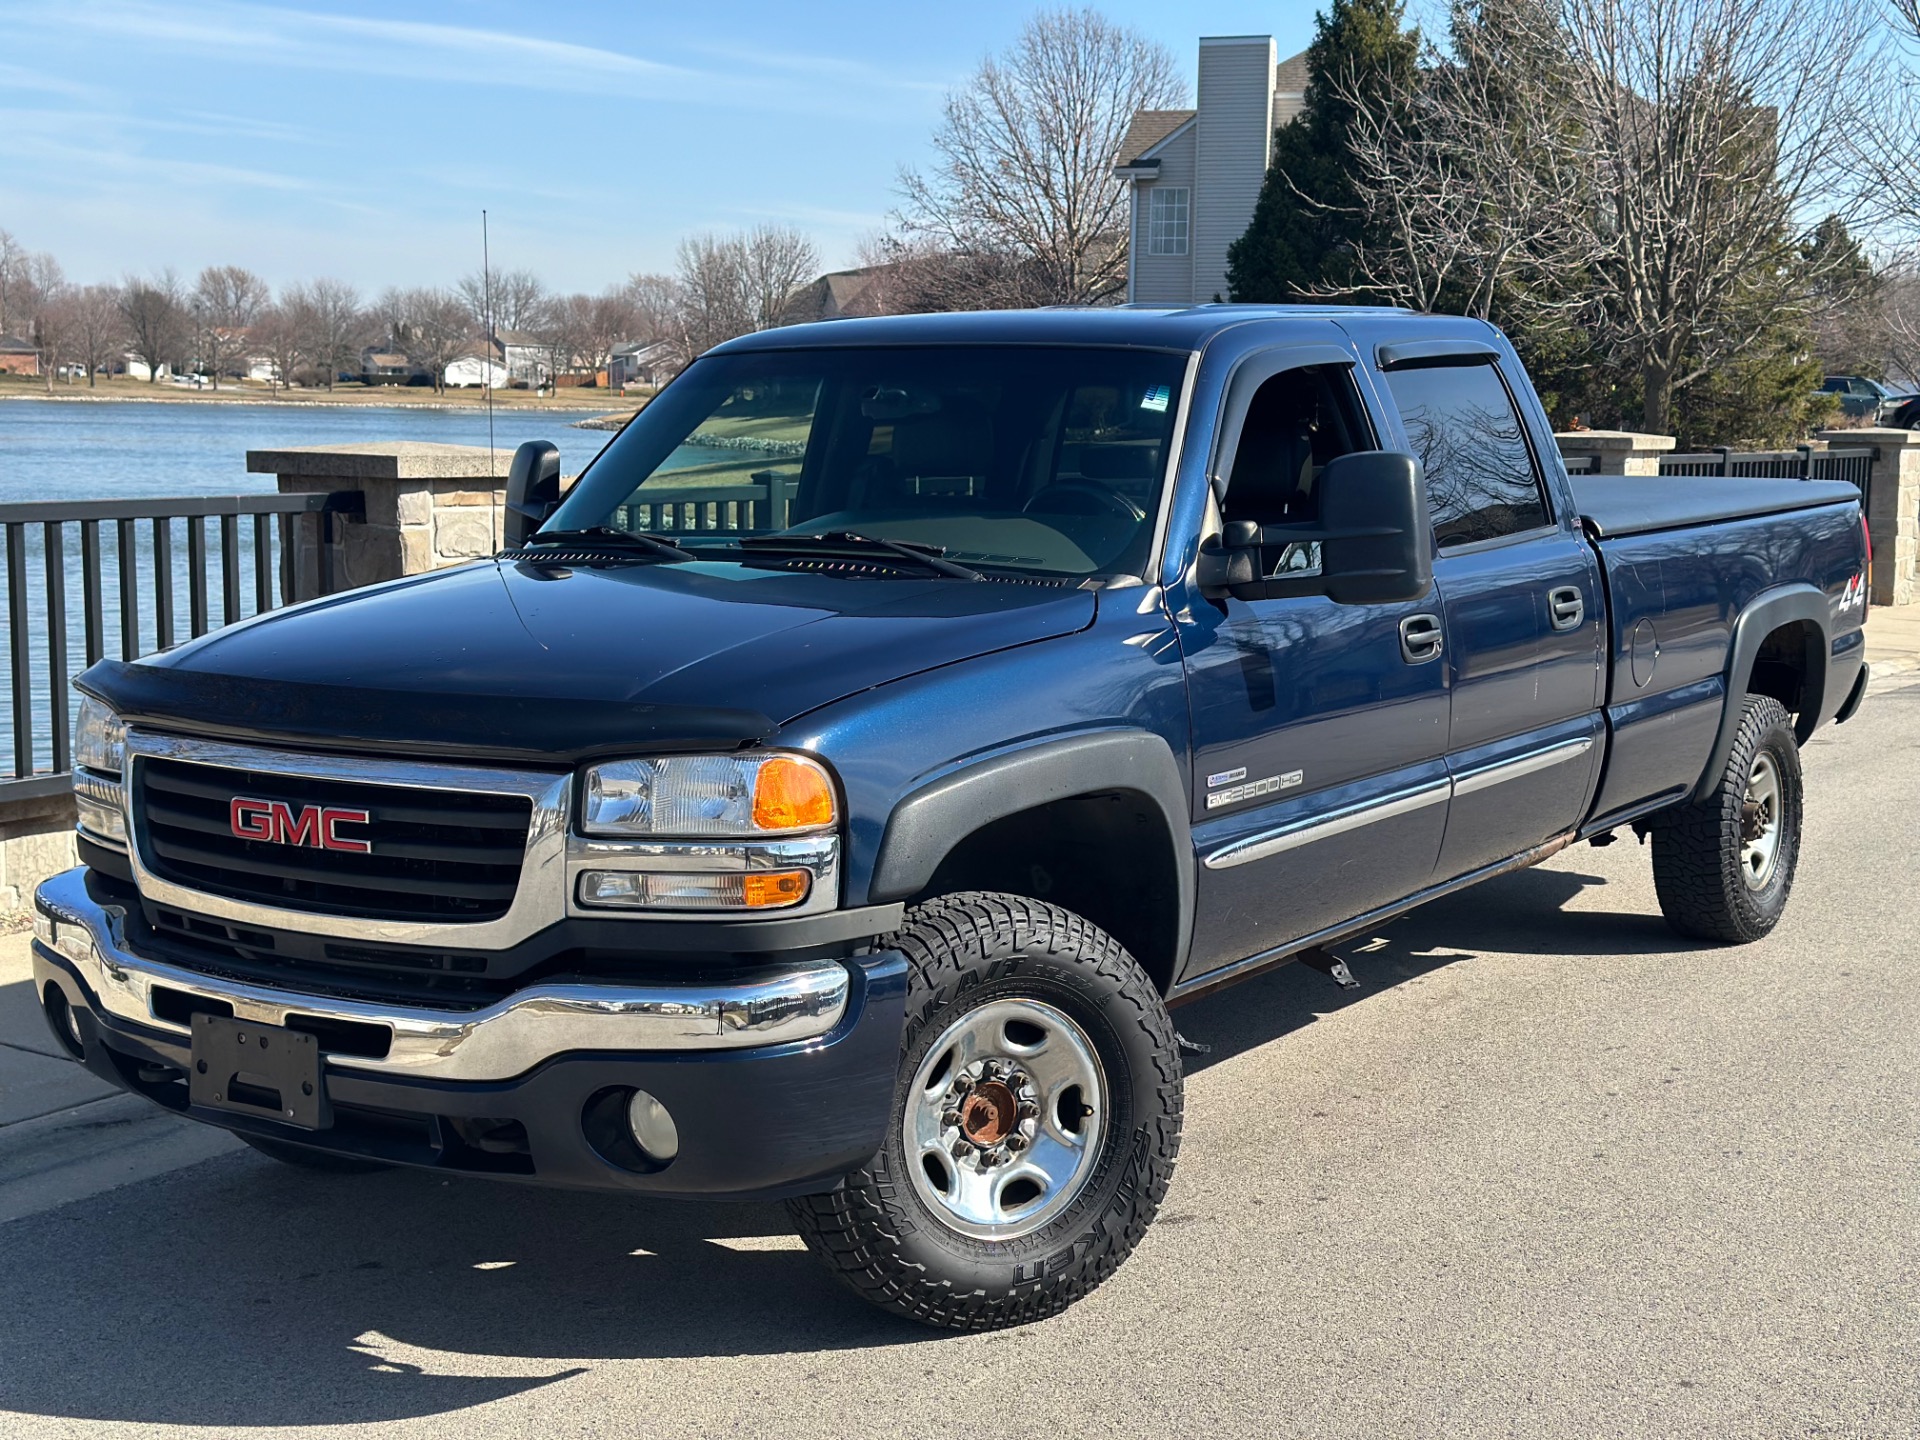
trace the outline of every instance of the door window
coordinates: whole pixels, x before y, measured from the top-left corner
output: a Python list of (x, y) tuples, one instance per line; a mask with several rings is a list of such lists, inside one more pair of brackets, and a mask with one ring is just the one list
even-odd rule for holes
[[(1248, 521), (1263, 525), (1312, 523), (1319, 517), (1317, 475), (1332, 458), (1373, 447), (1371, 432), (1365, 422), (1350, 370), (1339, 366), (1313, 366), (1284, 371), (1267, 379), (1253, 395), (1237, 443), (1221, 511), (1226, 521)], [(1263, 549), (1262, 568), (1266, 575), (1312, 575), (1321, 568), (1318, 543), (1294, 543)]]
[(1431, 367), (1389, 371), (1386, 377), (1415, 454), (1421, 461), (1437, 542), (1443, 549), (1542, 528), (1550, 522), (1539, 475), (1515, 405), (1495, 365)]

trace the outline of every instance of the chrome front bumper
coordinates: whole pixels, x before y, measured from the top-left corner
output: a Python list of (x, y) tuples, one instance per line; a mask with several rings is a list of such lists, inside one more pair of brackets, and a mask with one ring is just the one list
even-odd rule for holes
[(853, 977), (845, 964), (827, 960), (793, 963), (727, 984), (626, 986), (537, 984), (481, 1010), (442, 1010), (312, 996), (220, 979), (138, 956), (126, 947), (123, 909), (98, 903), (87, 890), (85, 869), (74, 869), (42, 883), (35, 895), (35, 991), (63, 979), (56, 955), (91, 994), (68, 997), (69, 1003), (90, 1004), (125, 1022), (185, 1038), (189, 1027), (160, 1017), (154, 1003), (156, 989), (229, 1006), (235, 1017), (278, 1026), (300, 1018), (387, 1027), (392, 1041), (385, 1057), (328, 1053), (330, 1069), (453, 1082), (513, 1079), (556, 1055), (573, 1051), (654, 1052), (727, 1050), (814, 1039), (832, 1032), (847, 1010)]

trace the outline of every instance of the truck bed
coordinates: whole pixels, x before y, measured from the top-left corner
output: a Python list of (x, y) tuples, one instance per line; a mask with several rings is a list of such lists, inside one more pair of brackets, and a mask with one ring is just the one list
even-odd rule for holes
[(1602, 540), (1859, 501), (1859, 488), (1847, 482), (1756, 477), (1692, 476), (1684, 477), (1570, 476), (1579, 514), (1591, 534)]

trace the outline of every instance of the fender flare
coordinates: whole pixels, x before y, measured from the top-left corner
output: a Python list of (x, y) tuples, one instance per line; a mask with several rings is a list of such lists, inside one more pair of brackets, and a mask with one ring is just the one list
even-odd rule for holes
[(1197, 893), (1187, 785), (1168, 741), (1147, 731), (1121, 730), (1086, 733), (1039, 742), (977, 759), (908, 793), (894, 806), (881, 840), (868, 893), (869, 904), (906, 899), (925, 887), (954, 848), (984, 825), (1059, 800), (1118, 791), (1139, 794), (1161, 814), (1172, 843), (1177, 905), (1173, 975), (1180, 973), (1191, 938)]
[(1796, 727), (1797, 739), (1804, 744), (1821, 719), (1829, 670), (1831, 606), (1826, 594), (1812, 584), (1800, 582), (1761, 593), (1743, 609), (1733, 624), (1726, 668), (1723, 713), (1711, 753), (1693, 792), (1693, 800), (1703, 800), (1714, 790), (1732, 749), (1744, 709), (1745, 688), (1764, 640), (1781, 626), (1810, 621), (1818, 635), (1817, 647), (1810, 644), (1806, 658), (1803, 701)]

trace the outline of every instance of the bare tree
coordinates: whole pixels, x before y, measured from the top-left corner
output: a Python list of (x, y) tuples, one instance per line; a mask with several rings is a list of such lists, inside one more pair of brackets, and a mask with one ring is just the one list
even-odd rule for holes
[(148, 382), (156, 382), (163, 366), (179, 366), (191, 339), (191, 320), (178, 278), (170, 268), (148, 279), (128, 278), (120, 292), (121, 313), (129, 351), (149, 368)]
[(376, 309), (384, 313), (392, 344), (429, 373), (437, 391), (444, 391), (446, 368), (465, 353), (482, 351), (484, 343), (463, 295), (436, 287), (384, 292)]
[(679, 301), (674, 339), (685, 361), (726, 340), (752, 331), (757, 327), (753, 299), (749, 292), (745, 248), (741, 237), (703, 234), (681, 240), (677, 255)]
[(254, 327), (258, 349), (268, 358), (273, 371), (276, 391), (291, 385), (297, 370), (305, 357), (303, 347), (307, 337), (315, 328), (300, 287), (295, 286), (285, 291), (280, 298), (261, 313)]
[(96, 285), (69, 287), (62, 299), (69, 357), (86, 368), (90, 388), (95, 388), (100, 370), (109, 367), (125, 347), (125, 332), (118, 291), (114, 286)]
[(1884, 272), (1881, 292), (1883, 321), (1888, 355), (1888, 373), (1910, 386), (1920, 387), (1920, 254), (1909, 254)]
[(260, 277), (240, 266), (205, 267), (198, 277), (190, 303), (197, 332), (200, 364), (211, 376), (216, 391), (222, 375), (237, 360), (244, 360), (252, 344), (251, 329), (271, 299), (269, 287)]
[(742, 237), (743, 290), (757, 329), (769, 329), (780, 325), (789, 300), (819, 270), (819, 256), (813, 244), (802, 232), (790, 226), (759, 224)]
[(1126, 272), (1127, 193), (1110, 168), (1134, 111), (1179, 106), (1187, 93), (1170, 51), (1135, 31), (1112, 24), (1093, 10), (1061, 10), (1036, 14), (1007, 53), (986, 60), (968, 83), (948, 94), (933, 144), (937, 159), (929, 172), (904, 171), (899, 179), (903, 203), (896, 218), (907, 237), (964, 257), (998, 257), (988, 271), (1020, 273), (1033, 303), (1098, 303), (1123, 292)]
[(477, 272), (467, 275), (458, 283), (458, 291), (477, 327), (484, 328), (490, 319), (496, 331), (537, 331), (550, 317), (552, 299), (544, 284), (530, 271), (522, 269), (488, 274)]
[(28, 251), (10, 233), (0, 229), (0, 333), (31, 334), (41, 311), (64, 288), (65, 282), (59, 264), (50, 253)]
[(1452, 10), (1453, 55), (1433, 57), (1405, 125), (1375, 124), (1359, 143), (1367, 193), (1395, 243), (1362, 257), (1362, 273), (1379, 293), (1421, 305), (1450, 296), (1486, 308), (1497, 293), (1509, 311), (1556, 307), (1637, 374), (1646, 429), (1668, 428), (1675, 394), (1748, 352), (1790, 315), (1808, 313), (1819, 266), (1800, 255), (1801, 230), (1822, 213), (1857, 214), (1862, 200), (1849, 140), (1879, 91), (1876, 48), (1866, 0), (1458, 0)]
[(555, 305), (557, 338), (567, 357), (564, 363), (577, 365), (596, 373), (609, 367), (614, 347), (637, 338), (642, 319), (630, 285), (614, 287), (595, 296), (578, 294), (566, 297)]
[(71, 363), (78, 347), (73, 302), (74, 287), (63, 285), (44, 294), (36, 310), (32, 330), (34, 341), (39, 348), (41, 373), (46, 391), (51, 394), (56, 374)]
[(324, 375), (327, 390), (331, 391), (340, 372), (357, 367), (358, 353), (370, 329), (357, 289), (344, 281), (323, 278), (295, 288), (289, 293), (305, 325), (299, 348), (306, 363)]
[(634, 333), (630, 338), (651, 343), (667, 340), (675, 333), (680, 302), (679, 286), (673, 277), (659, 274), (636, 273), (629, 277), (626, 288), (630, 304), (634, 313)]

